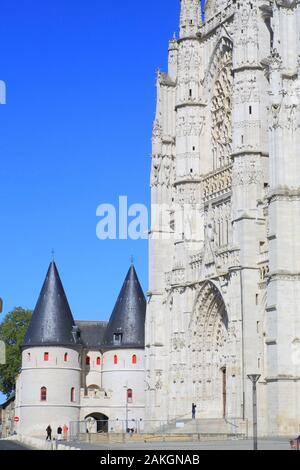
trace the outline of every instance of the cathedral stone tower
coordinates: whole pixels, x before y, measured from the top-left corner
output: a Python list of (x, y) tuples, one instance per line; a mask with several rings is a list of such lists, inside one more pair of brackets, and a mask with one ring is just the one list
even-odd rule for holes
[(267, 391), (269, 427), (280, 435), (284, 432), (294, 432), (299, 429), (300, 413), (299, 395), (300, 391), (300, 250), (299, 236), (300, 216), (300, 163), (299, 159), (300, 143), (300, 6), (298, 1), (284, 0), (275, 2), (272, 11), (265, 11), (267, 21), (271, 21), (273, 34), (272, 36), (273, 48), (270, 55), (264, 64), (266, 73), (269, 77), (270, 102), (268, 102), (270, 138), (270, 159), (269, 163), (270, 175), (269, 181), (268, 208), (269, 221), (268, 234), (270, 269), (267, 293), (266, 324), (267, 328), (266, 345), (267, 369), (266, 385)]
[(199, 27), (201, 20), (201, 16), (199, 2), (198, 0), (181, 0), (180, 26), (180, 38), (195, 37)]
[(51, 262), (50, 266), (29, 326), (23, 345), (21, 374), (17, 382), (16, 414), (20, 419), (17, 430), (19, 434), (40, 435), (45, 435), (45, 423), (50, 424), (55, 433), (58, 426), (79, 420), (80, 395), (81, 345), (78, 336), (78, 330), (75, 324), (55, 263)]
[(256, 373), (260, 375), (258, 387), (260, 433), (265, 435), (298, 433), (300, 410), (296, 397), (299, 390), (300, 325), (299, 320), (299, 246), (297, 235), (300, 218), (298, 205), (300, 181), (300, 171), (297, 158), (299, 147), (299, 30), (300, 6), (297, 0), (206, 0), (204, 23), (200, 14), (200, 0), (181, 0), (180, 29), (179, 39), (173, 38), (169, 44), (168, 73), (159, 72), (157, 79), (157, 108), (153, 131), (153, 150), (151, 188), (153, 209), (149, 251), (149, 300), (146, 324), (146, 410), (149, 418), (169, 421), (191, 417), (191, 404), (196, 402), (199, 418), (234, 424), (236, 430), (244, 431), (252, 422), (252, 388), (246, 375)]

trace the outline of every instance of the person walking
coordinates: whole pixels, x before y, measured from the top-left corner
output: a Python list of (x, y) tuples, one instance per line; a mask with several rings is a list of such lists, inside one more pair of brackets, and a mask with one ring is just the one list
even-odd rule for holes
[(57, 440), (60, 441), (62, 440), (62, 434), (63, 430), (61, 426), (59, 426), (57, 430)]
[(46, 431), (47, 435), (46, 440), (50, 440), (51, 442), (52, 438), (52, 429), (50, 425), (48, 425), (48, 428), (47, 426)]
[(196, 408), (197, 408), (196, 404), (193, 403), (192, 406), (192, 419), (195, 420), (196, 418)]
[(68, 434), (68, 430), (69, 432), (68, 426), (65, 424), (63, 428), (64, 439), (67, 440)]

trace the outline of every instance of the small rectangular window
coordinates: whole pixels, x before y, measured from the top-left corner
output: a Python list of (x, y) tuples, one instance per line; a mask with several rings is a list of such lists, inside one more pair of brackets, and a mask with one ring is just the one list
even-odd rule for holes
[(49, 361), (49, 354), (50, 353), (46, 352), (44, 354), (44, 361), (47, 362)]
[(121, 345), (122, 343), (122, 333), (115, 333), (113, 338), (114, 344), (115, 345)]
[(47, 401), (47, 389), (46, 387), (42, 387), (40, 390), (40, 397), (41, 401)]
[(249, 115), (252, 115), (252, 106), (249, 106)]
[(128, 389), (127, 392), (127, 403), (128, 403), (132, 404), (133, 402), (133, 391), (132, 389)]

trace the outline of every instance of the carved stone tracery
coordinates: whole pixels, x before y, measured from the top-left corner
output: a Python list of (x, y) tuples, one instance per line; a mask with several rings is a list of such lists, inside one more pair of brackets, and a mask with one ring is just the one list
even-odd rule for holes
[(212, 129), (212, 141), (213, 155), (214, 169), (229, 165), (232, 146), (232, 89), (233, 85), (232, 66), (232, 55), (231, 51), (226, 51), (222, 57), (218, 75), (215, 84), (213, 93), (211, 109)]
[[(218, 391), (221, 386), (221, 369), (227, 365), (228, 359), (226, 353), (226, 344), (229, 340), (229, 322), (225, 304), (222, 295), (216, 286), (210, 282), (206, 282), (200, 291), (189, 328), (190, 334), (190, 349), (191, 369), (192, 375), (191, 379), (194, 384), (202, 384), (196, 387), (195, 393), (201, 395), (201, 400), (207, 400), (206, 404), (209, 408), (209, 402), (219, 401)], [(222, 412), (219, 408), (218, 412)], [(196, 395), (195, 399), (199, 398)]]

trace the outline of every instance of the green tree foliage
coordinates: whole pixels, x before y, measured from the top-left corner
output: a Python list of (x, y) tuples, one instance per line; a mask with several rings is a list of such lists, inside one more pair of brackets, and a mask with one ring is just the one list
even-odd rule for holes
[(8, 313), (0, 325), (0, 341), (3, 341), (6, 347), (6, 365), (0, 365), (0, 391), (8, 397), (15, 389), (15, 383), (16, 377), (19, 373), (21, 368), (21, 348), (32, 314), (31, 310), (26, 310), (20, 307), (19, 307)]

